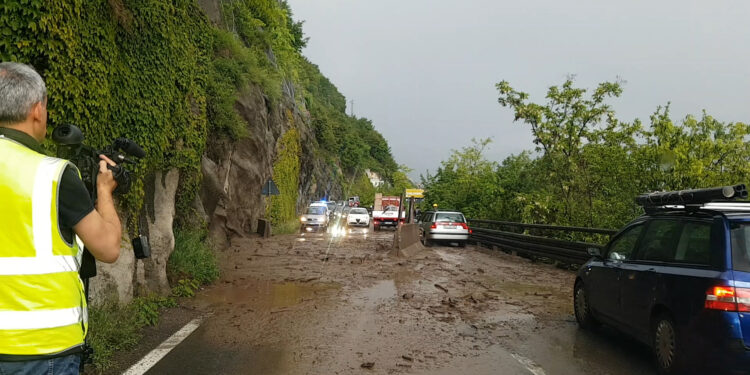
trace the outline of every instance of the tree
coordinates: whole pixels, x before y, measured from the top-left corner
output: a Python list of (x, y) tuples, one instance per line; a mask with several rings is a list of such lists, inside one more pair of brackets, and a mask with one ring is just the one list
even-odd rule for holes
[(645, 184), (648, 190), (674, 190), (733, 184), (746, 181), (750, 175), (750, 144), (746, 141), (750, 135), (750, 127), (743, 123), (722, 123), (710, 116), (704, 111), (700, 120), (688, 115), (683, 121), (681, 126), (674, 124), (669, 116), (669, 105), (663, 107), (659, 107), (651, 117), (651, 128), (642, 134), (646, 141), (643, 152), (643, 156), (648, 178)]
[(448, 160), (442, 162), (435, 175), (422, 176), (422, 183), (425, 188), (425, 197), (424, 204), (426, 208), (430, 207), (434, 204), (438, 204), (438, 208), (460, 210), (468, 217), (481, 217), (489, 212), (499, 191), (497, 170), (497, 163), (488, 161), (484, 158), (483, 153), (487, 145), (491, 143), (490, 139), (472, 140), (472, 146), (464, 147), (460, 150), (453, 150)]
[[(531, 127), (537, 151), (542, 152), (543, 164), (548, 171), (548, 185), (560, 200), (558, 206), (561, 216), (558, 221), (568, 224), (582, 224), (581, 212), (593, 212), (595, 191), (597, 184), (591, 173), (591, 159), (584, 151), (585, 146), (607, 138), (603, 133), (615, 131), (620, 124), (606, 100), (612, 97), (617, 97), (623, 92), (619, 82), (603, 82), (586, 98), (587, 90), (574, 87), (572, 78), (568, 78), (561, 86), (550, 86), (546, 96), (548, 103), (544, 105), (528, 102), (529, 94), (514, 90), (505, 80), (496, 85), (500, 95), (498, 101), (502, 106), (512, 108), (515, 113), (515, 121), (522, 121)], [(593, 216), (588, 214), (588, 225), (593, 225)]]

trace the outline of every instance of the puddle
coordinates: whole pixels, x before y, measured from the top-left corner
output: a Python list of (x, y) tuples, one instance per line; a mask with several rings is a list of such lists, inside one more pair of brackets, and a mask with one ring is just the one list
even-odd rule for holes
[(383, 280), (370, 287), (363, 289), (354, 296), (354, 304), (358, 306), (375, 307), (379, 305), (395, 299), (397, 295), (397, 290), (393, 280)]
[(323, 293), (339, 288), (338, 284), (328, 283), (304, 283), (292, 282), (276, 283), (265, 281), (246, 280), (236, 284), (221, 286), (211, 290), (203, 295), (200, 301), (210, 306), (217, 306), (231, 304), (244, 304), (253, 309), (272, 309), (290, 307), (312, 298), (318, 294)]

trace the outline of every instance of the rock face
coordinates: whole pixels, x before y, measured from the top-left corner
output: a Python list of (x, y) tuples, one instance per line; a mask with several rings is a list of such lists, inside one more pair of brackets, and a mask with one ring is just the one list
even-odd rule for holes
[(147, 231), (151, 248), (151, 257), (137, 261), (137, 266), (143, 270), (143, 274), (136, 272), (136, 284), (139, 294), (146, 294), (150, 292), (160, 294), (167, 294), (170, 290), (166, 272), (167, 261), (174, 249), (175, 238), (173, 231), (173, 224), (175, 213), (175, 200), (179, 179), (179, 172), (176, 168), (165, 172), (156, 172), (151, 185), (147, 190), (145, 206), (147, 227)]
[[(284, 99), (273, 104), (260, 88), (251, 86), (239, 95), (234, 107), (246, 123), (249, 136), (235, 141), (224, 135), (209, 135), (206, 150), (201, 160), (202, 185), (193, 207), (202, 220), (207, 222), (211, 238), (216, 248), (225, 248), (231, 238), (245, 236), (255, 232), (257, 228), (257, 221), (265, 214), (266, 200), (261, 194), (263, 184), (272, 177), (278, 142), (287, 131), (295, 127), (300, 133), (301, 149), (297, 212), (313, 200), (330, 196), (344, 198), (338, 177), (342, 172), (328, 164), (316, 155), (315, 138), (308, 112), (294, 103), (294, 86), (288, 83), (283, 88)], [(175, 196), (179, 181), (179, 171), (157, 171), (153, 177), (147, 179), (144, 211), (139, 219), (140, 232), (149, 236), (152, 254), (150, 259), (135, 260), (129, 242), (124, 243), (120, 259), (113, 265), (98, 264), (99, 276), (92, 280), (92, 294), (94, 302), (114, 297), (121, 302), (127, 302), (135, 295), (146, 295), (151, 293), (166, 294), (170, 289), (166, 274), (167, 261), (174, 248), (173, 224), (175, 213)], [(199, 4), (214, 23), (218, 19), (220, 5), (217, 0), (200, 0)]]
[[(335, 177), (339, 173), (315, 156), (315, 141), (308, 114), (288, 100), (273, 107), (259, 88), (253, 87), (242, 93), (235, 107), (247, 124), (249, 136), (238, 141), (222, 136), (211, 136), (201, 163), (203, 178), (201, 191), (194, 204), (195, 211), (207, 222), (213, 242), (219, 248), (224, 248), (232, 237), (245, 236), (255, 232), (257, 228), (257, 220), (264, 215), (266, 203), (261, 193), (263, 183), (272, 176), (278, 141), (293, 126), (300, 132), (302, 148), (297, 206), (298, 212), (311, 201), (326, 196), (341, 197), (341, 188)], [(129, 239), (124, 240), (120, 259), (113, 265), (98, 263), (99, 276), (91, 280), (92, 297), (95, 302), (113, 298), (123, 302), (131, 300), (134, 295), (165, 294), (170, 290), (166, 273), (167, 260), (174, 249), (173, 223), (175, 212), (175, 197), (179, 180), (179, 171), (171, 170), (166, 172), (160, 171), (148, 179), (144, 208), (139, 225), (142, 233), (149, 236), (152, 254), (149, 259), (135, 261)]]
[(266, 202), (261, 193), (263, 185), (272, 176), (277, 144), (282, 135), (294, 126), (301, 133), (302, 154), (300, 158), (300, 182), (297, 209), (303, 208), (309, 201), (328, 195), (340, 196), (342, 190), (334, 178), (334, 172), (331, 167), (321, 162), (314, 154), (314, 134), (309, 124), (309, 117), (288, 100), (273, 107), (259, 88), (253, 87), (242, 94), (236, 104), (236, 109), (247, 123), (249, 136), (235, 142), (222, 137), (209, 137), (209, 143), (202, 161), (203, 185), (200, 197), (203, 209), (208, 218), (211, 237), (218, 246), (226, 245), (231, 237), (254, 233), (257, 228), (257, 219), (264, 215)]
[(121, 251), (120, 256), (116, 262), (112, 264), (97, 262), (97, 276), (90, 279), (90, 300), (95, 302), (104, 301), (118, 301), (126, 303), (133, 299), (134, 291), (134, 269), (136, 261), (126, 228), (125, 220), (122, 220), (124, 237), (121, 243)]
[(148, 178), (147, 186), (146, 199), (140, 225), (142, 234), (148, 235), (151, 247), (151, 257), (143, 260), (136, 260), (127, 230), (127, 219), (122, 217), (124, 237), (121, 244), (120, 256), (116, 262), (112, 264), (97, 262), (97, 276), (90, 280), (90, 299), (94, 304), (112, 300), (127, 304), (135, 295), (146, 295), (154, 293), (163, 295), (169, 293), (170, 287), (167, 278), (166, 269), (167, 261), (174, 248), (174, 236), (172, 227), (175, 214), (175, 197), (179, 180), (179, 172), (175, 168), (166, 172), (158, 172)]

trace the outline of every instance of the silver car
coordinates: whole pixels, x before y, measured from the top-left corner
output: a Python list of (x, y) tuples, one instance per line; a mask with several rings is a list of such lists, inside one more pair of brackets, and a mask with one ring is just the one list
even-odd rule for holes
[(326, 206), (311, 206), (306, 209), (304, 214), (300, 217), (301, 226), (300, 230), (303, 232), (310, 231), (316, 231), (328, 228), (329, 219)]
[(461, 212), (453, 211), (427, 211), (422, 214), (418, 221), (419, 229), (420, 239), (425, 246), (429, 246), (432, 243), (440, 241), (449, 242), (456, 242), (460, 247), (464, 247), (469, 237), (471, 231), (464, 216)]

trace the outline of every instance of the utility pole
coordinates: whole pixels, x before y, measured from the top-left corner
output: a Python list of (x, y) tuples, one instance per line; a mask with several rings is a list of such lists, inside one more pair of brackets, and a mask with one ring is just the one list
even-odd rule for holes
[(350, 114), (353, 118), (354, 116), (354, 100), (352, 100), (354, 99), (350, 100), (350, 110), (351, 114)]

